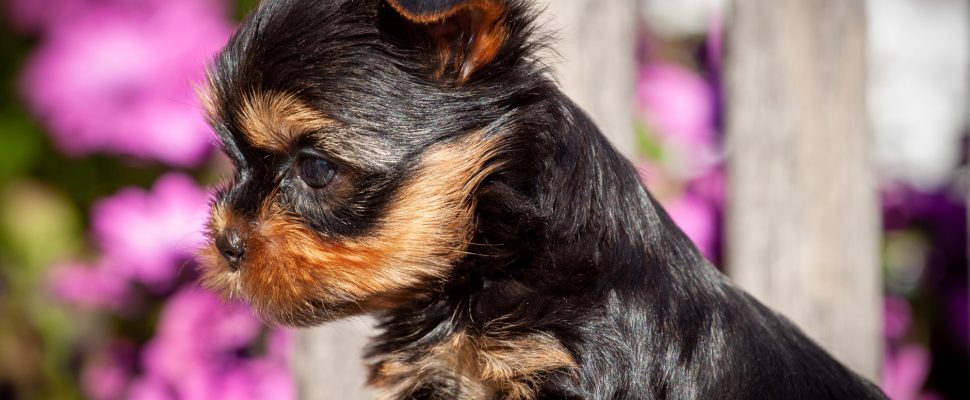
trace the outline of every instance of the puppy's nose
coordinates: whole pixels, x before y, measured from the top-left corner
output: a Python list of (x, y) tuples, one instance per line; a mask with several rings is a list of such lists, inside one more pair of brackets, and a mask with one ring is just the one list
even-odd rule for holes
[(233, 228), (229, 228), (224, 230), (216, 240), (216, 246), (233, 271), (237, 270), (245, 254), (245, 241), (239, 231)]

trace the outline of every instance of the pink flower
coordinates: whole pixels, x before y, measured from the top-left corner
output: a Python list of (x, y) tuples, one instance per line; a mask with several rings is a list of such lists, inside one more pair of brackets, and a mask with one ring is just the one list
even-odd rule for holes
[(274, 354), (272, 342), (266, 355), (243, 359), (237, 354), (254, 342), (263, 329), (246, 306), (236, 303), (226, 304), (210, 292), (194, 288), (181, 290), (172, 297), (161, 314), (156, 335), (146, 347), (142, 360), (145, 372), (182, 399), (241, 399), (260, 398), (287, 399), (296, 397), (284, 358)]
[(290, 361), (290, 358), (294, 344), (294, 338), (290, 331), (283, 329), (276, 329), (269, 332), (266, 345), (267, 349), (267, 356), (273, 359), (280, 360), (289, 365)]
[(49, 288), (56, 298), (62, 301), (83, 307), (117, 311), (121, 309), (127, 304), (129, 295), (129, 287), (126, 281), (111, 273), (110, 269), (100, 264), (92, 266), (78, 263), (66, 263), (54, 267), (49, 278)]
[(919, 395), (929, 371), (930, 357), (928, 350), (921, 345), (906, 345), (893, 352), (887, 352), (883, 358), (882, 388), (888, 397), (893, 400), (917, 400), (925, 398)]
[(183, 265), (205, 241), (202, 232), (207, 216), (209, 194), (184, 175), (171, 173), (160, 178), (149, 193), (139, 188), (129, 188), (96, 203), (92, 210), (92, 227), (94, 238), (103, 251), (103, 256), (111, 261), (112, 271), (117, 275), (153, 286), (164, 287), (171, 282)]
[[(211, 150), (211, 133), (204, 120), (191, 83), (202, 81), (205, 62), (225, 43), (231, 28), (219, 4), (213, 1), (151, 1), (117, 0), (101, 2), (70, 0), (62, 8), (71, 11), (71, 18), (62, 20), (50, 27), (44, 41), (28, 61), (22, 80), (24, 94), (29, 105), (45, 124), (58, 147), (68, 154), (81, 155), (97, 152), (121, 154), (183, 166), (198, 165)], [(62, 9), (43, 0), (35, 6)]]
[(715, 208), (708, 202), (693, 193), (687, 192), (680, 197), (666, 202), (664, 207), (671, 218), (697, 246), (702, 253), (711, 260), (715, 256), (714, 252), (718, 235), (717, 231), (716, 214)]
[(169, 390), (164, 383), (159, 380), (152, 377), (142, 377), (132, 382), (127, 394), (126, 398), (130, 400), (175, 400), (176, 398)]
[(112, 345), (105, 351), (88, 360), (82, 371), (81, 382), (86, 395), (90, 398), (96, 400), (103, 400), (122, 399), (124, 395), (130, 379), (133, 373), (134, 349), (128, 344), (119, 342)]
[(230, 370), (216, 381), (214, 393), (218, 393), (219, 399), (230, 400), (273, 399), (296, 399), (296, 394), (292, 379), (283, 363), (265, 360), (253, 360), (241, 364), (236, 368)]
[(241, 303), (224, 301), (211, 292), (195, 288), (187, 288), (181, 290), (170, 298), (160, 316), (155, 339), (171, 339), (177, 341), (176, 345), (197, 350), (196, 354), (200, 356), (230, 352), (246, 346), (260, 334), (262, 325), (253, 315), (249, 308)]
[(85, 4), (88, 0), (9, 0), (6, 4), (6, 10), (12, 27), (21, 32), (29, 32), (33, 33), (45, 30), (66, 18)]
[(887, 339), (891, 341), (897, 341), (903, 339), (908, 332), (911, 322), (911, 309), (908, 302), (902, 298), (891, 296), (887, 296), (884, 300), (884, 334)]
[(640, 68), (637, 95), (639, 107), (650, 128), (650, 132), (654, 134), (664, 148), (664, 159), (668, 166), (689, 177), (696, 175), (715, 162), (714, 141), (714, 93), (704, 80), (694, 72), (674, 64), (662, 63), (649, 63)]
[(704, 174), (697, 176), (688, 183), (688, 191), (694, 193), (701, 198), (720, 208), (726, 202), (726, 185), (724, 167), (718, 164), (710, 169)]
[(883, 359), (882, 378), (881, 387), (889, 398), (893, 400), (934, 400), (940, 398), (936, 394), (922, 392), (922, 388), (929, 374), (931, 353), (921, 344), (899, 344), (905, 337), (911, 325), (912, 311), (910, 306), (906, 299), (892, 296), (887, 296), (884, 300), (884, 333), (886, 337), (886, 348)]

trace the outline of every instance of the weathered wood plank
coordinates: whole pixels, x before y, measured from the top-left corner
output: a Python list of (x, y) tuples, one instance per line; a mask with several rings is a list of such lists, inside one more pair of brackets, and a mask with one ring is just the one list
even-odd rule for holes
[(544, 31), (555, 33), (556, 42), (554, 48), (560, 59), (551, 58), (555, 75), (566, 94), (588, 113), (617, 149), (628, 157), (634, 156), (636, 148), (633, 132), (634, 109), (636, 21), (637, 15), (636, 0), (536, 0), (537, 7), (545, 7), (542, 27)]
[(366, 400), (375, 398), (374, 394), (364, 388), (366, 373), (363, 358), (363, 349), (369, 337), (373, 335), (373, 321), (370, 317), (331, 323), (320, 327), (296, 330), (295, 350), (291, 366), (297, 381), (299, 398), (303, 400)]
[(869, 378), (876, 378), (882, 342), (879, 333), (881, 315), (878, 265), (879, 221), (866, 108), (866, 19), (865, 0), (750, 0), (733, 2), (728, 21), (726, 71), (728, 116), (727, 137), (729, 196), (726, 216), (727, 264), (732, 277), (763, 302), (786, 315), (848, 365)]

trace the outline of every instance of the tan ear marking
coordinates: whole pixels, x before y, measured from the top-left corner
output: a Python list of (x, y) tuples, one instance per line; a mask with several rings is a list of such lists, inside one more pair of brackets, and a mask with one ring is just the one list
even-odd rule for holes
[[(398, 0), (387, 0), (390, 6), (402, 16), (412, 22), (429, 25), (433, 36), (437, 39), (437, 56), (441, 65), (435, 75), (440, 78), (448, 64), (452, 63), (458, 74), (458, 83), (464, 83), (478, 70), (496, 57), (507, 36), (507, 30), (504, 21), (507, 11), (507, 6), (502, 0), (467, 0), (444, 9), (423, 13), (417, 13), (402, 6)], [(455, 21), (469, 31), (466, 36), (472, 39), (466, 43), (461, 43), (456, 49), (453, 36), (455, 29), (442, 29), (433, 25), (444, 24), (463, 17), (463, 21)]]

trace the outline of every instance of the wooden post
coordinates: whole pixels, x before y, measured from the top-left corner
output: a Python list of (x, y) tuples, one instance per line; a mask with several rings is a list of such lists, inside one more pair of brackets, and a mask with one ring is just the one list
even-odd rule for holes
[(297, 381), (299, 400), (368, 400), (376, 396), (364, 387), (367, 375), (363, 358), (363, 349), (369, 337), (374, 335), (374, 322), (371, 317), (329, 323), (320, 327), (296, 330), (295, 350), (292, 361), (292, 368)]
[(729, 190), (726, 231), (728, 269), (733, 278), (760, 300), (785, 315), (854, 370), (871, 379), (877, 379), (881, 347), (881, 288), (878, 271), (879, 220), (866, 107), (866, 0), (747, 0), (733, 2), (728, 21), (726, 70), (728, 183)]
[[(964, 59), (963, 70), (964, 68), (964, 101), (965, 111), (963, 123), (964, 135), (964, 162), (962, 166), (960, 175), (961, 179), (960, 183), (963, 190), (965, 205), (967, 211), (966, 222), (968, 231), (967, 238), (966, 249), (968, 260), (970, 260), (970, 136), (970, 104), (970, 59)], [(970, 34), (970, 6), (964, 6), (964, 16), (962, 23), (964, 27), (964, 31)], [(970, 303), (970, 297), (963, 300)], [(966, 40), (970, 41), (970, 37), (967, 37)], [(970, 279), (970, 273), (967, 278)]]
[[(549, 4), (545, 18), (552, 19), (552, 28), (558, 33), (555, 51), (563, 58), (555, 62), (555, 74), (569, 96), (587, 111), (620, 151), (629, 156), (634, 154), (633, 120), (635, 11), (635, 0), (539, 0), (539, 7)], [(330, 324), (321, 327), (296, 331), (296, 349), (293, 362), (300, 398), (306, 400), (361, 400), (375, 398), (374, 394), (363, 388), (365, 380), (361, 349), (373, 333), (373, 320), (367, 318), (354, 322)]]
[(637, 0), (538, 0), (535, 5), (545, 8), (544, 22), (541, 26), (544, 31), (555, 33), (555, 52), (560, 59), (553, 55), (546, 55), (546, 60), (553, 63), (554, 73), (565, 93), (590, 115), (597, 125), (619, 151), (631, 159), (635, 154), (635, 140), (633, 132), (635, 76), (636, 61), (635, 57), (637, 5)]

